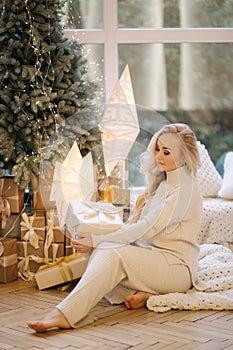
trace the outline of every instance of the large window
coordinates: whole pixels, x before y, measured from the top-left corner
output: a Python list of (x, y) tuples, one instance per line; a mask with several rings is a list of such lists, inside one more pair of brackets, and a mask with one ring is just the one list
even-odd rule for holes
[(71, 0), (66, 2), (63, 21), (66, 37), (84, 45), (84, 52), (87, 58), (89, 67), (88, 73), (90, 78), (99, 84), (99, 102), (107, 102), (115, 83), (127, 63), (129, 66), (135, 94), (136, 103), (143, 112), (139, 113), (141, 127), (153, 132), (154, 118), (159, 114), (170, 121), (188, 122), (195, 131), (198, 137), (207, 147), (213, 160), (216, 161), (224, 151), (233, 150), (233, 94), (232, 90), (233, 74), (232, 68), (233, 46), (233, 0), (228, 0), (87, 0)]

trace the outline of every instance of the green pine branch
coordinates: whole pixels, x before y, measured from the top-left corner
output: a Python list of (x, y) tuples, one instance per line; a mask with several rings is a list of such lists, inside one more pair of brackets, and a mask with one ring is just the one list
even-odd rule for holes
[[(94, 117), (87, 112), (84, 119), (78, 115), (83, 109), (87, 110), (93, 104), (96, 87), (85, 78), (87, 62), (83, 59), (81, 47), (77, 44), (68, 42), (63, 35), (60, 19), (63, 1), (54, 0), (3, 0), (0, 5), (0, 142), (0, 170), (7, 169), (16, 174), (16, 180), (24, 188), (28, 185), (33, 188), (39, 173), (39, 166), (44, 154), (44, 149), (60, 125), (74, 115), (78, 116), (76, 120), (77, 127), (63, 133), (72, 135), (69, 140), (70, 144), (76, 139), (84, 155), (99, 142), (99, 129), (95, 126), (87, 131), (85, 127), (86, 119)], [(52, 140), (61, 139), (61, 133)]]

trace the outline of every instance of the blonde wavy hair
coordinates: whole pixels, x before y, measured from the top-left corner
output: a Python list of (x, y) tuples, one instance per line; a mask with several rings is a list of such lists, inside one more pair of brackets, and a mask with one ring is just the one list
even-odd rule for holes
[(141, 155), (141, 172), (146, 174), (148, 179), (148, 185), (144, 193), (138, 197), (136, 203), (134, 215), (130, 218), (130, 222), (134, 222), (137, 221), (145, 204), (149, 198), (153, 196), (156, 190), (159, 185), (165, 178), (165, 173), (160, 171), (157, 166), (157, 162), (155, 157), (157, 141), (162, 134), (168, 133), (176, 134), (181, 142), (181, 155), (184, 160), (184, 166), (186, 170), (191, 176), (195, 177), (197, 170), (200, 165), (200, 161), (196, 137), (193, 131), (189, 127), (188, 125), (181, 123), (176, 123), (163, 126), (158, 132), (154, 134), (148, 146), (147, 151)]

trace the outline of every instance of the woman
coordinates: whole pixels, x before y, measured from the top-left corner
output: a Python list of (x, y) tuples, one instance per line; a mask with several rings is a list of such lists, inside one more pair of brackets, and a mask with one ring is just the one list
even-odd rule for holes
[(125, 303), (127, 308), (137, 308), (145, 306), (150, 295), (174, 292), (185, 292), (196, 284), (196, 274), (198, 263), (199, 247), (197, 243), (197, 235), (200, 225), (202, 205), (202, 199), (198, 184), (195, 179), (196, 170), (199, 165), (199, 158), (195, 135), (186, 124), (172, 124), (165, 126), (154, 135), (143, 158), (142, 170), (147, 173), (149, 177), (148, 186), (144, 194), (138, 198), (134, 217), (120, 229), (107, 235), (93, 235), (80, 234), (77, 241), (72, 242), (77, 251), (85, 253), (92, 252), (87, 268), (80, 281), (70, 294), (60, 303), (41, 321), (31, 321), (27, 325), (38, 332), (54, 327), (61, 328), (78, 328), (79, 323), (98, 302), (104, 297), (112, 304)]

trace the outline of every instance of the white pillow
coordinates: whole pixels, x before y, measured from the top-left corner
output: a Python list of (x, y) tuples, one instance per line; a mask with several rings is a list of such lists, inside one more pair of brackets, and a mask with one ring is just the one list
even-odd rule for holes
[(218, 193), (219, 197), (226, 199), (233, 199), (233, 152), (228, 152), (225, 157), (224, 164), (224, 172), (222, 185)]
[(222, 179), (220, 175), (217, 171), (211, 159), (207, 150), (203, 144), (202, 145), (200, 141), (197, 141), (198, 148), (200, 159), (201, 166), (198, 168), (197, 175), (197, 179), (200, 184), (202, 192), (203, 197), (217, 197), (222, 184)]

